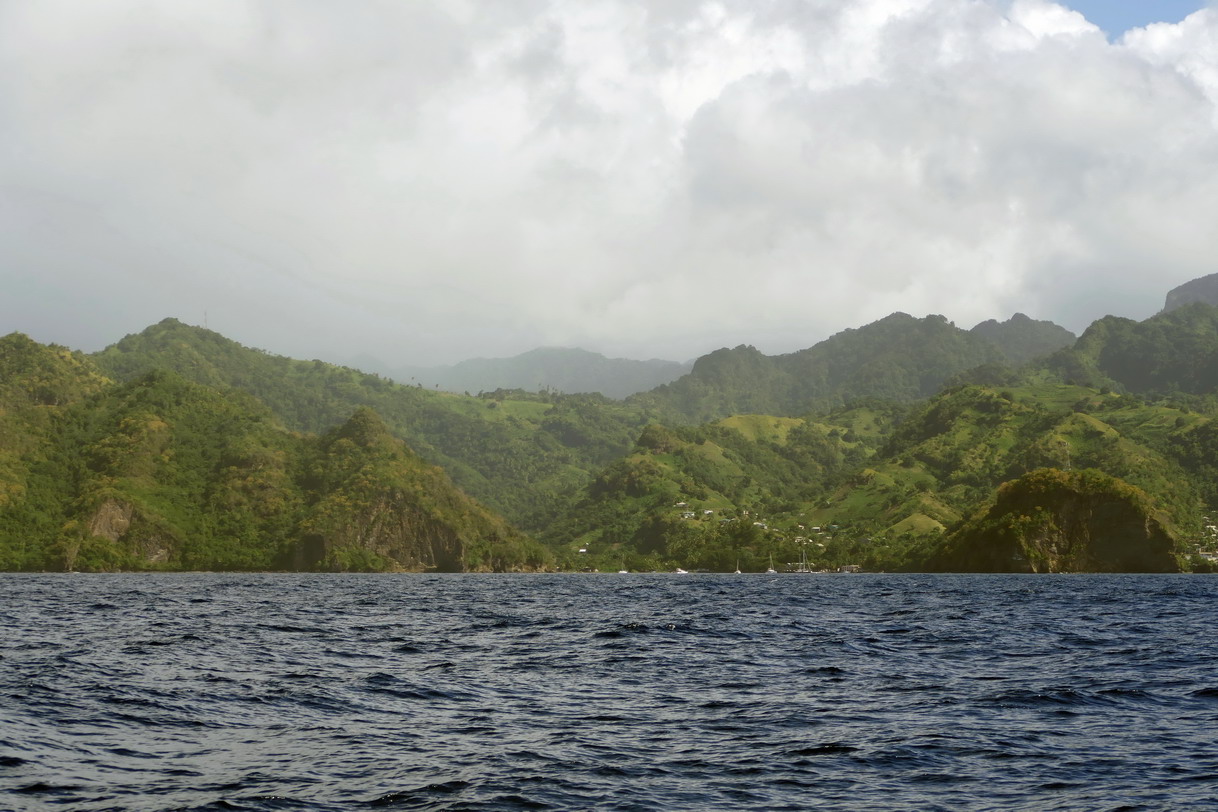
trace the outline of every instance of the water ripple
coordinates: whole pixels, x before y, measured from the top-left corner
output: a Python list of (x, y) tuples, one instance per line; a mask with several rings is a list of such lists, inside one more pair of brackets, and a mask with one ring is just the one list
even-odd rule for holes
[(1211, 744), (1218, 713), (1218, 655), (1209, 641), (1218, 580), (1202, 576), (616, 576), (0, 575), (0, 808), (85, 810), (608, 809), (1168, 809), (1218, 806), (1218, 758)]

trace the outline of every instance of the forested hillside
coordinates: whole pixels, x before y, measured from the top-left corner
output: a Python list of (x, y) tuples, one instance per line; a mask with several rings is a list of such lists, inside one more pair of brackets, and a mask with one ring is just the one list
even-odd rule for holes
[[(764, 569), (771, 555), (788, 561), (802, 514), (831, 487), (868, 460), (904, 411), (897, 405), (878, 401), (860, 402), (819, 419), (802, 419), (743, 414), (698, 427), (648, 425), (631, 454), (602, 470), (567, 516), (543, 533), (543, 538), (568, 555), (566, 561), (598, 561), (607, 568), (620, 558), (634, 568), (660, 568), (677, 565), (713, 569)], [(776, 517), (779, 523), (770, 528), (766, 517)], [(587, 551), (574, 559), (569, 554), (580, 549)]]
[[(1072, 343), (1061, 327), (1020, 316), (962, 331), (942, 318), (897, 314), (790, 355), (766, 356), (751, 347), (724, 349), (698, 359), (690, 375), (622, 402), (595, 395), (495, 391), (473, 396), (406, 386), (347, 367), (275, 356), (170, 318), (89, 357), (13, 334), (0, 340), (0, 568), (13, 569), (598, 569), (817, 569), (856, 565), (871, 569), (981, 568), (1036, 569), (1208, 568), (1218, 502), (1218, 309), (1196, 302), (1139, 322), (1106, 316)], [(1097, 531), (1125, 540), (1113, 546), (1092, 543)]]
[(171, 369), (197, 383), (246, 392), (268, 406), (288, 428), (321, 434), (347, 419), (357, 407), (373, 408), (397, 436), (431, 463), (442, 466), (462, 489), (525, 529), (536, 531), (560, 515), (578, 488), (588, 482), (596, 469), (627, 452), (648, 417), (642, 409), (620, 405), (598, 395), (565, 395), (499, 391), (472, 397), (400, 385), (378, 376), (317, 361), (299, 361), (245, 347), (213, 332), (168, 319), (105, 349), (93, 358), (99, 367), (118, 380), (127, 380), (155, 369)]
[(766, 356), (749, 346), (720, 350), (698, 359), (691, 373), (670, 384), (632, 398), (628, 401), (656, 411), (670, 422), (701, 423), (736, 414), (766, 414), (793, 416), (827, 412), (864, 396), (907, 403), (932, 396), (950, 376), (981, 365), (1007, 360), (999, 348), (986, 337), (957, 328), (940, 315), (917, 319), (901, 312), (861, 328), (846, 330), (810, 348), (786, 355)]
[(788, 566), (804, 558), (816, 569), (856, 563), (872, 569), (921, 569), (935, 554), (945, 534), (990, 502), (1002, 484), (1044, 467), (1101, 471), (1146, 493), (1184, 556), (1204, 544), (1202, 513), (1216, 492), (1205, 475), (1215, 464), (1210, 443), (1216, 429), (1213, 419), (1182, 408), (1082, 387), (1051, 383), (1001, 389), (967, 385), (946, 391), (911, 411), (872, 401), (813, 420), (742, 415), (697, 428), (649, 426), (631, 455), (602, 472), (573, 513), (547, 539), (587, 549), (607, 567), (613, 560), (681, 562), (721, 570), (736, 561), (758, 570), (769, 557)]
[(1043, 366), (1063, 379), (1083, 384), (1150, 396), (1212, 396), (1218, 388), (1218, 307), (1195, 301), (1138, 323), (1130, 319), (1108, 316), (1093, 323), (1072, 347), (1053, 354)]
[(1048, 321), (1034, 320), (1021, 313), (1017, 313), (1005, 322), (990, 320), (978, 324), (969, 331), (989, 340), (1000, 350), (1007, 364), (1017, 366), (1075, 344), (1076, 336), (1065, 328)]
[(1175, 572), (1180, 566), (1174, 555), (1176, 539), (1150, 496), (1140, 489), (1096, 470), (1072, 471), (1039, 469), (1001, 486), (992, 505), (953, 533), (929, 562), (931, 568), (977, 572)]
[(82, 356), (11, 334), (0, 341), (2, 466), (0, 478), (0, 569), (241, 569), (391, 570), (396, 569), (527, 569), (547, 566), (547, 552), (454, 488), (444, 473), (422, 461), (388, 432), (372, 412), (359, 411), (324, 437), (290, 432), (251, 395), (190, 383), (172, 371), (154, 370), (123, 384), (109, 382)]

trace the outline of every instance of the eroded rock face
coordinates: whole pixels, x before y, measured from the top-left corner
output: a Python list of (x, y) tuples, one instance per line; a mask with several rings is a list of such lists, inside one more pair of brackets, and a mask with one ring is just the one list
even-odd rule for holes
[(88, 525), (88, 535), (105, 538), (113, 542), (118, 541), (130, 528), (134, 514), (134, 509), (132, 505), (115, 499), (109, 499), (102, 503), (93, 515)]
[(172, 541), (156, 534), (139, 539), (134, 546), (134, 553), (141, 559), (150, 564), (163, 564), (169, 562), (173, 549)]
[(1214, 306), (1218, 306), (1218, 273), (1192, 280), (1174, 289), (1167, 294), (1163, 312), (1168, 312), (1191, 303), (1200, 302)]
[(384, 498), (364, 513), (352, 517), (347, 524), (336, 531), (326, 541), (329, 547), (361, 548), (374, 553), (404, 570), (422, 570), (459, 571), (463, 569), (463, 544), (452, 527), (426, 516), (397, 500)]
[(1171, 553), (1173, 543), (1159, 522), (1122, 502), (1082, 497), (1065, 499), (1043, 524), (1020, 539), (1020, 552), (1029, 572), (1154, 572), (1173, 571), (1177, 568)]

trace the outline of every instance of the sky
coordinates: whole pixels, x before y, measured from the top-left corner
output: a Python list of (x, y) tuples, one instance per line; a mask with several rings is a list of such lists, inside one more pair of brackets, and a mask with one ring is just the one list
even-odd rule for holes
[(1201, 0), (1068, 0), (1061, 4), (1081, 13), (1092, 23), (1097, 26), (1111, 38), (1118, 38), (1130, 29), (1160, 22), (1177, 23), (1205, 5)]
[(793, 351), (895, 312), (944, 315), (962, 327), (1020, 312), (1079, 331), (1106, 313), (1140, 319), (1157, 312), (1168, 289), (1218, 268), (1218, 10), (1199, 2), (1093, 0), (1070, 7), (1045, 0), (580, 0), (441, 0), (326, 2), (0, 0), (0, 329), (92, 352), (170, 316), (277, 354), (342, 362), (368, 354), (391, 366), (510, 356), (540, 346), (576, 346), (617, 357), (683, 360), (743, 342), (770, 354)]

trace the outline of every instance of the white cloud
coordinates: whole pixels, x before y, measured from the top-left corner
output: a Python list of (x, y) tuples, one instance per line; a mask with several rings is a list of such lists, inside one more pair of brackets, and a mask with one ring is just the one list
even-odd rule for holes
[(580, 345), (616, 354), (683, 358), (743, 340), (770, 352), (791, 350), (897, 310), (941, 313), (963, 325), (1019, 310), (1078, 329), (1108, 311), (1141, 318), (1156, 310), (1169, 286), (1216, 270), (1212, 212), (1218, 209), (1218, 13), (1132, 31), (1114, 45), (1080, 15), (1046, 0), (785, 0), (664, 3), (654, 10), (619, 0), (335, 4), (226, 2), (160, 4), (131, 2), (3, 4), (0, 14), (0, 246), (8, 299), (0, 307), (0, 328), (94, 348), (167, 315), (201, 321), (243, 341), (295, 355), (341, 358), (368, 351), (401, 362), (510, 354), (541, 343)]

